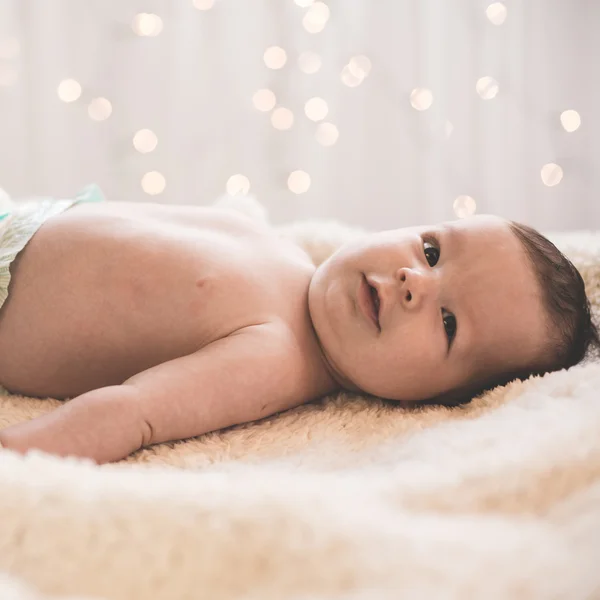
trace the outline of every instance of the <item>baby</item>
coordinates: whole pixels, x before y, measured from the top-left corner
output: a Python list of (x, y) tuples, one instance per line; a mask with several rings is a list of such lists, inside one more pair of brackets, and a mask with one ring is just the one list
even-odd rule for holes
[(54, 411), (0, 431), (0, 445), (22, 453), (34, 448), (57, 455), (88, 457), (98, 463), (114, 462), (147, 445), (190, 437), (261, 418), (343, 389), (404, 402), (460, 403), (495, 385), (577, 364), (591, 345), (600, 345), (580, 274), (552, 244), (533, 229), (488, 214), (426, 227), (410, 227), (369, 234), (346, 244), (316, 268), (307, 253), (268, 226), (220, 208), (102, 201), (93, 188), (73, 200), (47, 200), (17, 206), (0, 223), (0, 383), (13, 394), (71, 399)]

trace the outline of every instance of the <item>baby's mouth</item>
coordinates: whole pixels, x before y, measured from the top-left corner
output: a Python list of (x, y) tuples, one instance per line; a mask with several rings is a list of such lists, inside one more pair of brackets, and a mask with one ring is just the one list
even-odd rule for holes
[(374, 320), (375, 324), (379, 331), (381, 331), (379, 319), (380, 302), (378, 294), (376, 288), (370, 284), (365, 274), (363, 274), (364, 283), (368, 292), (369, 305), (368, 309)]
[(371, 297), (374, 305), (375, 315), (377, 323), (378, 328), (381, 330), (379, 319), (380, 300), (376, 289), (372, 286), (368, 285), (371, 293)]

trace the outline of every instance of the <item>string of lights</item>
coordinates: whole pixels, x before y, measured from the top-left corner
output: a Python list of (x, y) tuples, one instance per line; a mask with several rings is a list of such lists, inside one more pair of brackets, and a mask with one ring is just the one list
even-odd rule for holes
[[(333, 147), (344, 134), (336, 123), (329, 120), (330, 108), (326, 98), (314, 96), (303, 99), (303, 115), (295, 113), (292, 108), (281, 103), (272, 89), (265, 87), (255, 90), (251, 100), (253, 107), (270, 118), (264, 125), (279, 131), (292, 130), (299, 119), (304, 117), (314, 124), (314, 141), (324, 147)], [(66, 104), (87, 103), (87, 114), (92, 121), (103, 122), (111, 118), (115, 109), (113, 101), (106, 97), (88, 97), (81, 83), (76, 78), (66, 78), (56, 84), (57, 97)], [(322, 69), (324, 58), (312, 49), (301, 49), (295, 65), (291, 64), (286, 48), (274, 45), (265, 48), (262, 58), (265, 68), (274, 71), (297, 69), (305, 75), (314, 75)], [(319, 0), (292, 0), (299, 8), (298, 17), (304, 30), (311, 35), (325, 35), (331, 19), (331, 10), (327, 3)], [(14, 86), (18, 83), (19, 73), (16, 63), (21, 51), (21, 43), (16, 36), (0, 36), (0, 88)], [(366, 85), (372, 69), (377, 67), (367, 55), (350, 56), (338, 75), (340, 84), (349, 88)], [(159, 14), (140, 12), (130, 22), (130, 35), (151, 38), (164, 35), (166, 23)], [(152, 154), (161, 143), (150, 122), (146, 127), (134, 132), (131, 138), (131, 148), (141, 154)], [(502, 94), (502, 82), (490, 75), (483, 75), (473, 82), (475, 92), (483, 102), (492, 102)], [(158, 169), (146, 171), (140, 178), (140, 187), (148, 196), (158, 196), (164, 192), (168, 183), (165, 174)], [(424, 87), (415, 87), (405, 100), (416, 112), (430, 111), (436, 102), (434, 90)], [(312, 182), (311, 173), (299, 168), (288, 172), (286, 183), (288, 190), (295, 194), (303, 194), (310, 189)], [(249, 177), (243, 173), (233, 173), (222, 184), (229, 195), (248, 194), (252, 185)], [(560, 184), (564, 176), (563, 167), (554, 161), (540, 166), (540, 176), (544, 185), (551, 187)], [(508, 18), (508, 10), (504, 2), (492, 2), (483, 10), (491, 26), (502, 27)], [(477, 201), (472, 195), (460, 194), (453, 201), (453, 212), (460, 218), (474, 214), (477, 210)], [(574, 108), (567, 108), (560, 113), (560, 123), (565, 132), (575, 132), (581, 125), (581, 116)], [(192, 0), (191, 4), (207, 18), (218, 3), (228, 0)], [(442, 137), (448, 141), (455, 131), (455, 125), (445, 118), (441, 131)]]

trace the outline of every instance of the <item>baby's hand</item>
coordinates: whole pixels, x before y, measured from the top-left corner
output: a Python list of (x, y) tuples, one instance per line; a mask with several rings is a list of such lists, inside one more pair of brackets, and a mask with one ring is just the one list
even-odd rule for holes
[(0, 431), (0, 446), (24, 454), (34, 448), (54, 455), (87, 457), (98, 463), (108, 462), (123, 458), (140, 447), (143, 435), (143, 426), (139, 420), (139, 406), (136, 389), (129, 386), (111, 386), (87, 392), (65, 403), (53, 411), (31, 420), (10, 426)]

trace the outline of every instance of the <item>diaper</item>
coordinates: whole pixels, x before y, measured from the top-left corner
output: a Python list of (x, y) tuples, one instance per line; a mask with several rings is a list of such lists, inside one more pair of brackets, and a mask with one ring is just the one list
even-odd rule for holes
[(0, 207), (0, 311), (8, 296), (8, 289), (11, 277), (10, 266), (18, 254), (26, 245), (43, 223), (53, 216), (58, 214), (81, 202), (97, 202), (106, 200), (97, 184), (92, 184), (85, 187), (73, 199), (37, 198), (27, 201), (4, 201)]

